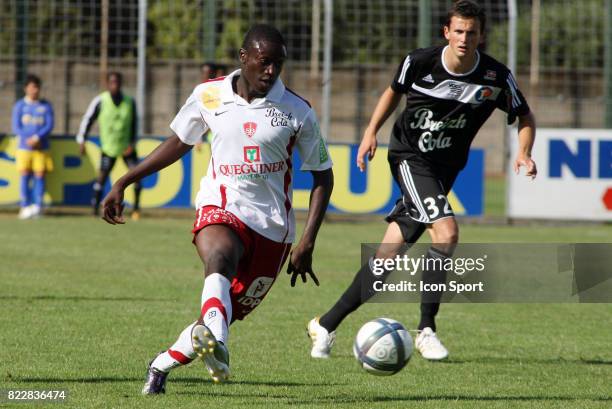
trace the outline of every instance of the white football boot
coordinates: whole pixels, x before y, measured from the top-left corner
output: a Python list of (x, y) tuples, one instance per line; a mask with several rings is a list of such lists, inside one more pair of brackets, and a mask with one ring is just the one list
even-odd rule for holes
[(32, 214), (31, 206), (27, 206), (25, 207), (21, 207), (18, 215), (18, 219), (23, 220), (25, 220), (31, 218)]
[(312, 342), (311, 357), (314, 358), (329, 358), (331, 349), (335, 341), (336, 335), (335, 331), (329, 333), (328, 330), (319, 324), (319, 317), (314, 317), (308, 324), (307, 329), (307, 333)]
[(415, 339), (415, 346), (424, 359), (436, 361), (444, 359), (448, 357), (448, 350), (444, 346), (430, 327), (427, 327), (418, 333)]
[(40, 218), (42, 215), (42, 210), (41, 206), (34, 204), (33, 203), (30, 207), (30, 218), (35, 218), (33, 219)]
[(196, 324), (192, 329), (192, 345), (196, 353), (206, 366), (210, 375), (215, 383), (219, 383), (227, 381), (230, 375), (229, 364), (229, 352), (226, 347), (222, 342), (217, 341), (215, 337), (206, 325), (200, 324)]

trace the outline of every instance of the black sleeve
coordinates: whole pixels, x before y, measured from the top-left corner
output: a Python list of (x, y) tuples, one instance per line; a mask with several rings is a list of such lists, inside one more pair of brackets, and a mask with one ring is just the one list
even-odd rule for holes
[(515, 79), (511, 72), (509, 71), (504, 75), (506, 76), (504, 84), (502, 86), (502, 91), (498, 97), (496, 103), (497, 107), (507, 113), (507, 122), (509, 126), (514, 123), (517, 117), (525, 115), (530, 112), (530, 108), (526, 100), (521, 92)]
[(391, 84), (391, 89), (397, 93), (401, 93), (403, 94), (407, 93), (411, 85), (414, 81), (414, 60), (413, 56), (409, 54), (403, 60), (399, 65), (396, 73)]

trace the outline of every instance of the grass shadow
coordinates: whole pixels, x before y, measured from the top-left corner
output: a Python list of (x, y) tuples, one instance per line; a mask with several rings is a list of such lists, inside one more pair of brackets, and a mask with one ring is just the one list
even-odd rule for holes
[[(196, 390), (181, 390), (169, 393), (181, 396), (210, 396), (240, 399), (256, 399), (253, 404), (265, 403), (257, 400), (281, 400), (290, 405), (306, 404), (311, 405), (355, 404), (362, 406), (366, 403), (391, 402), (459, 401), (496, 402), (578, 402), (582, 401), (603, 402), (612, 402), (612, 396), (557, 396), (498, 395), (494, 396), (438, 394), (386, 396), (375, 395), (371, 396), (362, 395), (354, 396), (322, 396), (309, 399), (299, 399), (295, 396), (287, 393), (269, 393), (256, 387), (251, 394), (242, 387), (238, 393), (235, 389), (225, 389), (224, 386), (255, 386), (284, 388), (289, 387), (301, 388), (305, 387), (342, 386), (347, 384), (341, 383), (266, 381), (231, 381), (223, 385), (214, 385), (210, 379), (177, 377), (171, 379), (170, 383), (181, 384), (185, 386), (204, 387)], [(144, 382), (144, 377), (130, 377), (114, 376), (65, 378), (59, 377), (14, 377), (10, 376), (5, 377), (4, 381), (19, 383), (52, 383), (55, 388), (58, 384), (69, 383), (101, 384), (106, 383)], [(135, 391), (134, 396), (138, 395), (140, 391)]]
[[(57, 377), (14, 377), (9, 375), (3, 380), (19, 383), (89, 383), (93, 384), (100, 383), (142, 382), (144, 382), (144, 376), (140, 377), (107, 376), (95, 377), (77, 377), (73, 378)], [(254, 381), (246, 380), (234, 381), (230, 380), (224, 385), (233, 385), (279, 387), (301, 387), (342, 386), (346, 383), (320, 382), (298, 382), (276, 381)], [(173, 377), (169, 379), (169, 383), (194, 384), (214, 384), (210, 378), (203, 378)]]
[(463, 395), (412, 395), (390, 396), (360, 396), (356, 397), (340, 396), (315, 398), (311, 400), (290, 400), (289, 404), (321, 404), (319, 405), (360, 403), (369, 402), (373, 403), (384, 402), (417, 402), (434, 401), (438, 400), (443, 401), (469, 401), (492, 402), (516, 401), (520, 402), (555, 401), (569, 402), (586, 400), (600, 402), (608, 402), (612, 401), (612, 397), (582, 397), (560, 396), (543, 396), (505, 395), (491, 396)]
[(348, 384), (344, 383), (324, 382), (287, 382), (265, 381), (258, 381), (243, 380), (239, 381), (231, 381), (227, 384), (243, 385), (264, 386), (294, 387), (300, 387), (311, 386), (315, 387), (334, 386), (344, 386)]
[(142, 297), (98, 297), (76, 296), (45, 295), (33, 296), (24, 296), (0, 295), (0, 300), (21, 300), (30, 302), (33, 301), (89, 301), (120, 302), (124, 301), (145, 302), (174, 302), (177, 300), (170, 299)]
[(446, 360), (432, 363), (439, 365), (466, 364), (472, 364), (476, 363), (483, 364), (559, 364), (573, 364), (596, 365), (612, 365), (612, 360), (598, 359), (586, 359), (582, 358), (574, 359), (566, 359), (561, 357), (555, 358), (531, 358), (509, 357), (474, 357), (476, 358), (456, 359), (451, 358)]

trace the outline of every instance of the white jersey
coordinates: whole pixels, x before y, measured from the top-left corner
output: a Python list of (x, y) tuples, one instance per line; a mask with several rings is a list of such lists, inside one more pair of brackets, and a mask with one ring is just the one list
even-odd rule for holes
[(280, 77), (264, 98), (254, 99), (250, 104), (232, 90), (232, 80), (241, 73), (239, 69), (226, 77), (212, 80), (198, 85), (169, 126), (184, 143), (194, 145), (208, 130), (212, 132), (211, 150), (212, 154), (207, 173), (200, 182), (200, 189), (196, 197), (196, 208), (208, 205), (218, 206), (231, 212), (254, 231), (273, 241), (289, 243), (294, 241), (295, 221), (292, 205), (292, 151), (295, 146), (302, 161), (301, 171), (321, 171), (331, 168), (332, 164), (325, 141), (320, 132), (315, 113), (307, 102), (285, 87)]

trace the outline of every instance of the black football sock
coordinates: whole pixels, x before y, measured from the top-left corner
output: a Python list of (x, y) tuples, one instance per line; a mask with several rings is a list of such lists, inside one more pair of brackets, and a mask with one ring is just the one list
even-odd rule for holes
[[(353, 281), (333, 307), (326, 313), (320, 317), (319, 323), (330, 332), (334, 331), (345, 318), (374, 295), (373, 290), (370, 294), (362, 293), (362, 282), (370, 283), (374, 277), (372, 273), (368, 262), (364, 264), (356, 274)], [(425, 230), (425, 225), (415, 221), (410, 220), (408, 221), (403, 221), (400, 226), (405, 242), (411, 244), (416, 243)]]
[(140, 205), (140, 198), (142, 187), (140, 182), (138, 182), (134, 184), (134, 203), (133, 210), (135, 211), (139, 211)]
[(371, 276), (369, 262), (364, 264), (355, 276), (353, 281), (333, 307), (326, 313), (320, 317), (319, 324), (331, 332), (335, 330), (345, 317), (357, 309), (366, 300), (362, 300), (362, 280), (366, 275)]
[(439, 310), (440, 303), (421, 303), (420, 308), (421, 314), (420, 321), (418, 327), (419, 330), (422, 330), (427, 327), (431, 328), (433, 332), (436, 332), (436, 328), (435, 317)]
[(373, 284), (375, 280), (386, 279), (393, 270), (387, 271), (383, 271), (381, 276), (375, 276), (372, 272), (372, 264), (373, 256), (360, 268), (351, 284), (332, 308), (319, 319), (319, 323), (330, 332), (335, 330), (342, 321), (347, 316), (375, 295), (376, 291), (373, 290)]
[[(441, 284), (446, 282), (446, 272), (443, 267), (444, 262), (450, 256), (432, 246), (427, 253), (426, 261), (429, 261), (430, 268), (424, 269), (422, 279), (425, 284)], [(439, 310), (440, 302), (443, 292), (441, 291), (431, 292), (422, 293), (422, 301), (420, 305), (420, 309), (421, 315), (418, 327), (419, 330), (429, 327), (435, 332), (436, 328), (435, 318)]]
[(94, 215), (98, 215), (99, 213), (99, 207), (102, 197), (102, 186), (99, 182), (95, 182), (93, 186), (93, 195), (91, 200), (91, 204), (93, 208)]

